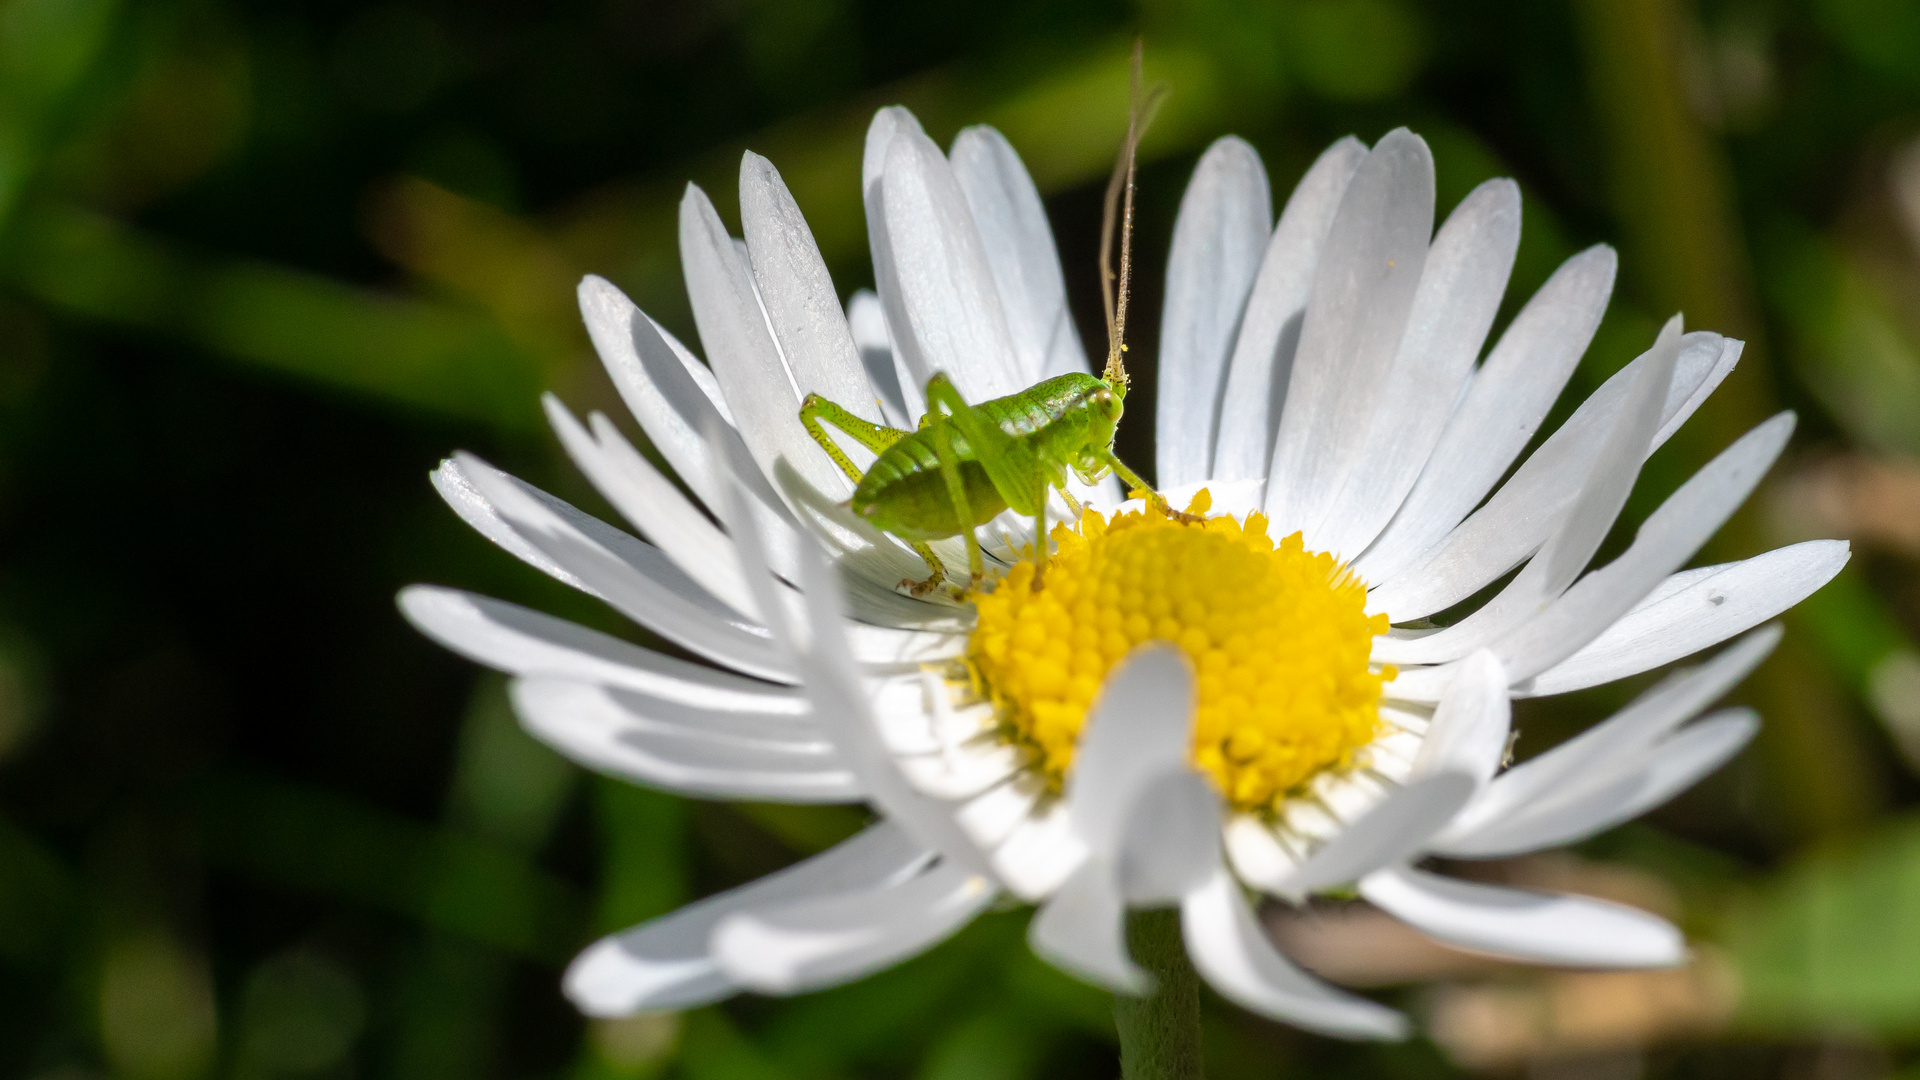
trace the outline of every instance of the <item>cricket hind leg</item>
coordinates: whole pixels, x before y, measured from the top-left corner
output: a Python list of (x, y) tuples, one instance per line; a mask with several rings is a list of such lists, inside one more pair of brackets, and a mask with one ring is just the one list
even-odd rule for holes
[(806, 395), (799, 413), (799, 419), (808, 433), (840, 468), (857, 484), (865, 475), (823, 429), (822, 422), (830, 424), (852, 438), (863, 447), (877, 454), (892, 446), (908, 433), (871, 423), (817, 393)]
[[(883, 452), (904, 437), (906, 432), (870, 423), (817, 393), (810, 393), (803, 401), (799, 414), (800, 421), (809, 434), (856, 485), (865, 475), (823, 429), (822, 423), (830, 424), (876, 454)], [(929, 545), (923, 542), (908, 542), (909, 548), (922, 558), (929, 570), (929, 577), (922, 582), (904, 578), (901, 583), (916, 597), (925, 596), (939, 586), (947, 576), (946, 568)]]
[(922, 581), (916, 581), (910, 578), (902, 579), (900, 586), (908, 588), (911, 595), (915, 597), (923, 597), (934, 591), (945, 581), (947, 574), (944, 565), (928, 543), (922, 542), (909, 542), (909, 547), (924, 560), (930, 570), (930, 576)]

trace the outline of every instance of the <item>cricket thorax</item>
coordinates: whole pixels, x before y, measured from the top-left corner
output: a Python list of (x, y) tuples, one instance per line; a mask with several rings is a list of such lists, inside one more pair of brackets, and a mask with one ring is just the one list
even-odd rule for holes
[[(1393, 674), (1369, 665), (1372, 638), (1386, 629), (1386, 616), (1367, 616), (1365, 586), (1329, 555), (1304, 551), (1299, 533), (1274, 543), (1263, 515), (1212, 518), (1193, 526), (1147, 510), (1106, 517), (1089, 511), (1075, 528), (1056, 527), (1057, 550), (1038, 588), (1031, 563), (1021, 563), (990, 592), (975, 596), (979, 618), (968, 649), (973, 689), (995, 703), (1005, 737), (1029, 751), (1035, 767), (1057, 787), (1071, 770), (1077, 736), (1108, 672), (1130, 650), (1153, 639), (1173, 643), (1185, 652), (1196, 669), (1197, 710), (1193, 761), (1237, 809), (1267, 812), (1325, 770), (1350, 768), (1380, 731), (1380, 685)], [(1189, 511), (1204, 515), (1208, 502), (1203, 491)]]

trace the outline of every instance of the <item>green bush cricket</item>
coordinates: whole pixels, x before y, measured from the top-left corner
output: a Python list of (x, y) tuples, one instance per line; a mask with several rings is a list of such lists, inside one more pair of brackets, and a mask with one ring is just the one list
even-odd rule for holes
[[(964, 535), (969, 563), (969, 588), (978, 588), (985, 570), (975, 530), (1008, 509), (1036, 519), (1034, 555), (1038, 576), (1044, 573), (1047, 554), (1046, 501), (1050, 489), (1058, 489), (1077, 518), (1080, 507), (1066, 489), (1068, 469), (1089, 485), (1110, 471), (1133, 491), (1142, 491), (1159, 511), (1189, 521), (1115, 456), (1112, 447), (1128, 385), (1123, 361), (1133, 217), (1135, 156), (1140, 138), (1161, 96), (1158, 88), (1142, 96), (1140, 50), (1135, 46), (1128, 130), (1106, 193), (1101, 245), (1102, 294), (1107, 316), (1109, 351), (1102, 377), (1077, 372), (1054, 377), (1017, 394), (969, 405), (944, 373), (935, 373), (926, 386), (927, 410), (913, 432), (873, 424), (815, 393), (806, 396), (798, 416), (809, 433), (857, 485), (848, 506), (872, 525), (907, 542), (931, 569), (926, 581), (901, 583), (921, 597), (939, 586), (948, 574), (928, 541)], [(864, 474), (820, 426), (828, 423), (878, 456)], [(1110, 261), (1116, 214), (1120, 217), (1120, 269), (1116, 280)]]

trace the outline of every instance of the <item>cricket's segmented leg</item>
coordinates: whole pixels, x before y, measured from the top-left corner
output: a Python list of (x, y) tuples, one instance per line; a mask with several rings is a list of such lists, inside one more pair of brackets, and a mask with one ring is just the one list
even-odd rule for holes
[(1066, 488), (1063, 483), (1058, 489), (1073, 519), (1076, 523), (1084, 514), (1084, 509), (1082, 505)]
[[(877, 425), (863, 419), (816, 393), (811, 393), (803, 401), (799, 416), (804, 428), (842, 470), (857, 484), (864, 475), (820, 426), (823, 421), (836, 427), (867, 449), (878, 454), (894, 444), (907, 433), (900, 430)], [(901, 585), (910, 586), (913, 596), (923, 596), (939, 586), (946, 578), (945, 567), (927, 543), (909, 542), (908, 547), (922, 558), (930, 570), (926, 581), (902, 580)]]
[(1108, 450), (1101, 454), (1104, 462), (1127, 487), (1129, 491), (1136, 490), (1144, 491), (1150, 505), (1167, 516), (1187, 524), (1201, 524), (1205, 519), (1201, 516), (1173, 509), (1164, 497), (1129, 469)]
[(931, 571), (927, 580), (917, 582), (911, 579), (903, 579), (899, 584), (909, 588), (911, 595), (918, 597), (927, 595), (943, 583), (947, 575), (944, 565), (928, 543), (922, 542), (908, 542), (909, 548), (922, 558)]
[(1037, 500), (1038, 511), (1035, 516), (1034, 560), (1035, 564), (1035, 588), (1039, 587), (1043, 582), (1050, 549), (1050, 539), (1047, 533), (1047, 489), (1049, 485), (1043, 476), (1040, 482)]
[(899, 441), (907, 432), (874, 424), (861, 418), (817, 393), (810, 393), (803, 401), (799, 416), (802, 425), (837, 465), (857, 484), (864, 476), (821, 426), (822, 421), (833, 425), (867, 449), (877, 454)]
[(1041, 464), (1025, 446), (967, 403), (943, 372), (929, 379), (926, 391), (929, 412), (944, 409), (1000, 495), (1016, 513), (1030, 516), (1039, 512), (1033, 497), (1035, 477), (1040, 478), (1042, 495), (1045, 490), (1045, 473)]
[[(984, 575), (983, 558), (974, 529), (971, 524), (974, 520), (960, 473), (958, 455), (952, 446), (951, 437), (953, 429), (948, 418), (935, 417), (927, 428), (939, 464), (940, 472), (957, 520), (961, 523), (967, 549), (970, 579), (969, 589), (977, 589)], [(915, 595), (925, 595), (917, 590)]]

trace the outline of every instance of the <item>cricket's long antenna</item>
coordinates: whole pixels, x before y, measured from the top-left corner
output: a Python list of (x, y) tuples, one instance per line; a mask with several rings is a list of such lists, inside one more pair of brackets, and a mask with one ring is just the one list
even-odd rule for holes
[[(1165, 95), (1166, 87), (1157, 85), (1142, 92), (1144, 39), (1136, 39), (1131, 61), (1129, 121), (1127, 131), (1105, 195), (1100, 251), (1102, 293), (1109, 337), (1109, 351), (1103, 377), (1117, 396), (1124, 398), (1129, 382), (1124, 366), (1125, 334), (1130, 278), (1130, 250), (1133, 221), (1137, 148)], [(1120, 267), (1117, 280), (1112, 268), (1112, 245), (1117, 216), (1120, 224)]]

